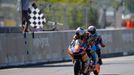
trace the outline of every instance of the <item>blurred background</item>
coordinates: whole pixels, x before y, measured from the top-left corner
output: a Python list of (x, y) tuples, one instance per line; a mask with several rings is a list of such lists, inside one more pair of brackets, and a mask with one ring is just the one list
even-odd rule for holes
[(21, 4), (20, 0), (0, 0), (0, 11), (1, 9), (0, 14), (0, 26), (3, 27), (15, 27), (19, 25), (21, 20), (21, 13), (20, 15), (21, 11), (21, 7), (19, 6), (21, 6), (20, 2)]
[(44, 12), (47, 19), (52, 21), (57, 22), (57, 28), (60, 29), (75, 29), (79, 26), (86, 28), (90, 25), (94, 25), (98, 28), (118, 28), (127, 27), (127, 26), (124, 22), (129, 20), (133, 21), (133, 13), (134, 9), (133, 0), (37, 0), (37, 3), (43, 11)]
[[(52, 28), (50, 27), (55, 26), (57, 30), (66, 30), (75, 29), (79, 26), (86, 28), (90, 25), (93, 25), (100, 29), (105, 28), (134, 28), (133, 14), (134, 10), (134, 6), (133, 4), (134, 0), (33, 0), (35, 1), (37, 6), (44, 14), (47, 21), (48, 22), (44, 25), (45, 27), (43, 28), (47, 29)], [(22, 11), (21, 4), (21, 0), (0, 0), (0, 28), (15, 28), (21, 27), (22, 24), (21, 19)], [(16, 29), (12, 29), (14, 30)]]

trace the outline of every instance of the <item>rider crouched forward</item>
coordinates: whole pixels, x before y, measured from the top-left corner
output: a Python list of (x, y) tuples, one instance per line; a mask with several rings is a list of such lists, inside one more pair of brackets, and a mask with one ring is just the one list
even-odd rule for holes
[[(94, 49), (98, 56), (98, 60), (99, 58), (98, 62), (101, 66), (103, 63), (101, 57), (101, 48), (99, 47), (105, 47), (105, 45), (102, 39), (101, 35), (98, 34), (96, 30), (96, 27), (91, 25), (92, 26), (89, 26), (87, 30), (89, 31), (87, 32), (89, 36), (88, 35), (89, 39), (88, 40), (91, 45), (92, 42), (93, 44), (93, 46), (91, 46), (96, 48)], [(89, 41), (89, 40), (90, 40), (91, 41)]]
[[(98, 57), (95, 51), (91, 49), (91, 48), (90, 44), (89, 46), (87, 41), (89, 37), (88, 36), (84, 29), (80, 27), (79, 26), (76, 30), (75, 34), (71, 43), (72, 43), (77, 39), (81, 40), (83, 44), (83, 47), (86, 47), (86, 52), (88, 56), (88, 57), (92, 59), (93, 63), (92, 66), (93, 64), (93, 68), (94, 68), (98, 61)], [(83, 62), (83, 66), (85, 63), (86, 62)]]

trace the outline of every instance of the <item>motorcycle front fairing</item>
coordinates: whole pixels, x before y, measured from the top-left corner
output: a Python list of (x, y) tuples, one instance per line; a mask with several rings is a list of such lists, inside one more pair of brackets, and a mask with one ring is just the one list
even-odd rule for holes
[(77, 40), (73, 41), (73, 42), (69, 47), (69, 53), (74, 61), (74, 59), (82, 59), (82, 61), (86, 61), (87, 55), (85, 51), (85, 49), (84, 44), (80, 41), (82, 40)]

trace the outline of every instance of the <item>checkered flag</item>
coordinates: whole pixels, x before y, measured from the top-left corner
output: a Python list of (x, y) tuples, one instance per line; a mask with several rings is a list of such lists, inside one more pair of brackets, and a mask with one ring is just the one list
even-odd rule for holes
[(38, 28), (43, 28), (43, 26), (46, 22), (46, 18), (45, 18), (43, 13), (41, 12), (39, 8), (38, 9), (35, 3), (33, 3), (31, 7), (29, 7), (28, 11), (29, 19), (29, 23), (31, 27)]

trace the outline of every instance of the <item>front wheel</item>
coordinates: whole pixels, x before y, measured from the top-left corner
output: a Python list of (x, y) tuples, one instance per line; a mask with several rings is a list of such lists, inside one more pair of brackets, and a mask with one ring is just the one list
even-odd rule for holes
[(82, 75), (90, 75), (89, 71), (88, 73)]
[(80, 75), (80, 61), (79, 60), (75, 60), (74, 63), (74, 75)]

